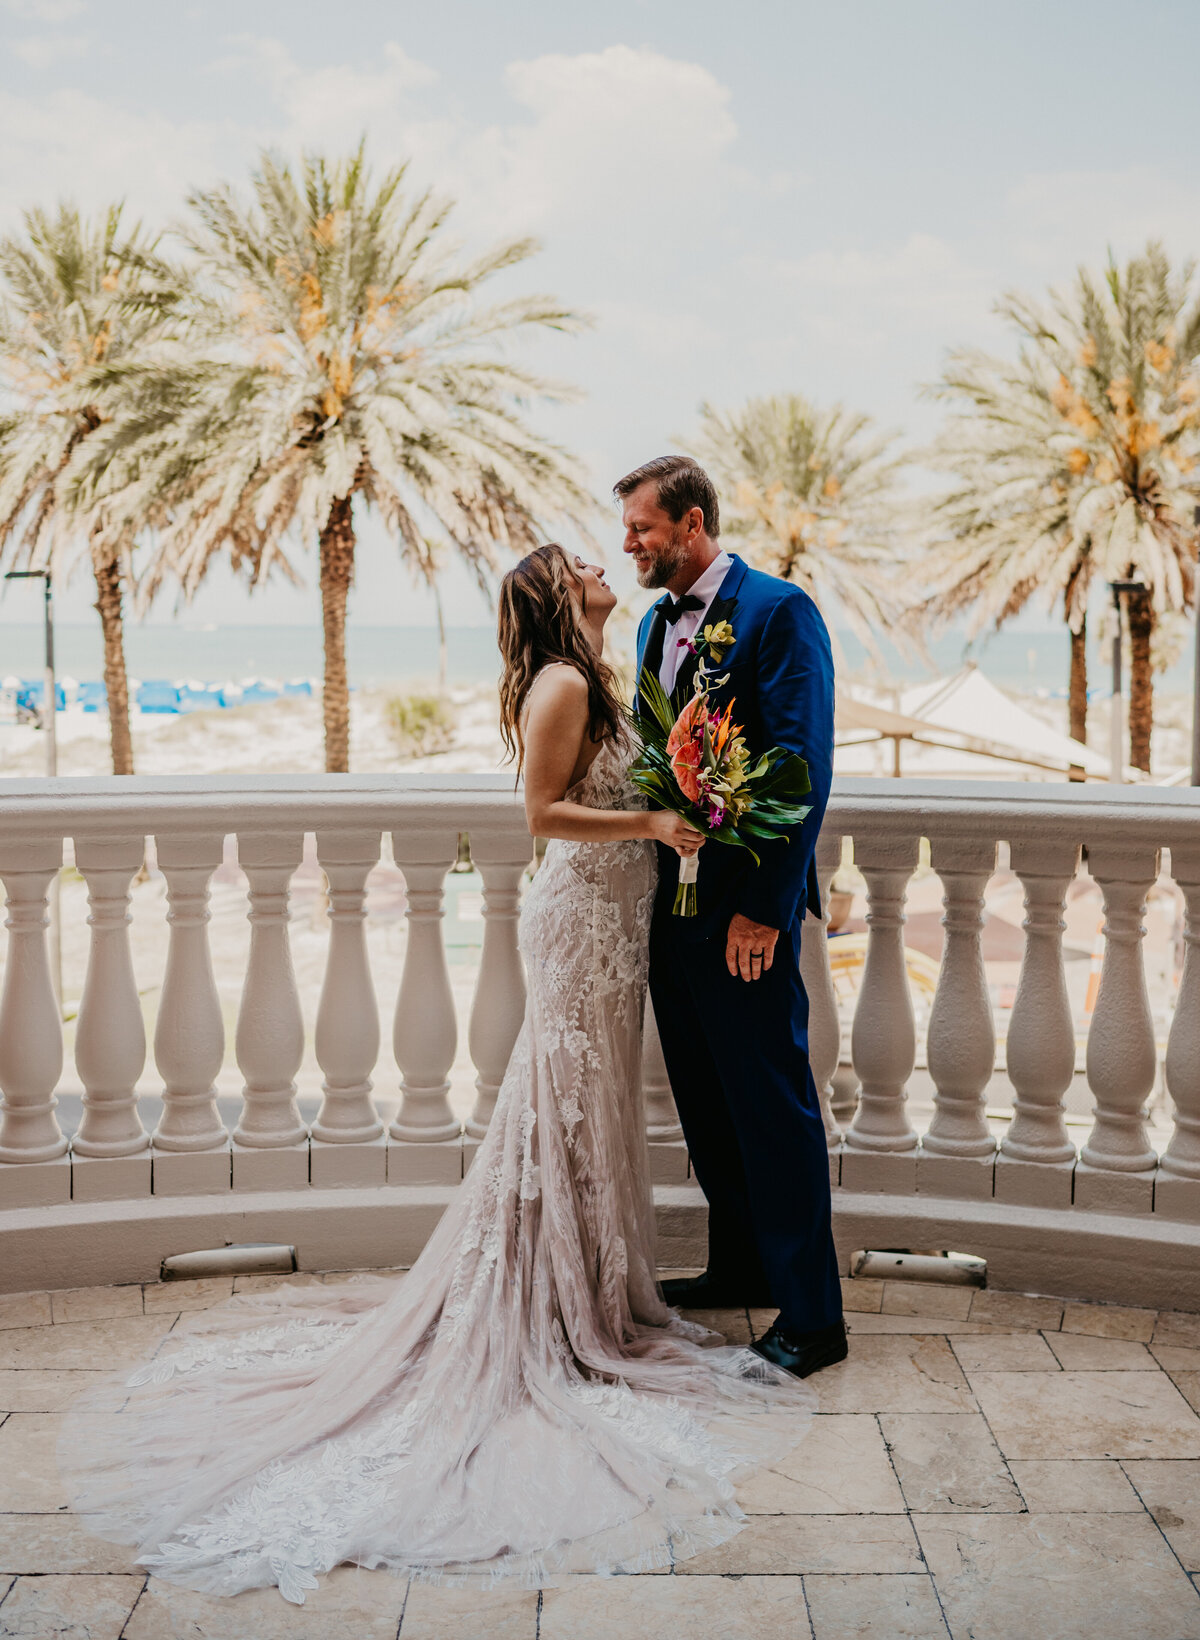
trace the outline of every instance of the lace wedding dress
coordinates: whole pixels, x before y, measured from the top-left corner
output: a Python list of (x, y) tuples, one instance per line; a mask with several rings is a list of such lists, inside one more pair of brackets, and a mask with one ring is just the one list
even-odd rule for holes
[[(137, 1546), (138, 1559), (159, 1577), (221, 1595), (270, 1584), (295, 1603), (334, 1565), (349, 1561), (441, 1582), (512, 1579), (543, 1586), (571, 1573), (652, 1569), (729, 1538), (743, 1523), (731, 1482), (783, 1453), (802, 1436), (815, 1396), (800, 1382), (666, 1309), (656, 1289), (654, 1224), (640, 1096), (640, 1040), (654, 869), (653, 847), (637, 840), (602, 845), (553, 841), (525, 899), (519, 932), (529, 985), (527, 1012), (487, 1135), (462, 1186), (408, 1275), (242, 1295), (174, 1330), (148, 1363), (113, 1376), (71, 1409), (59, 1451), (75, 1508), (98, 1535)], [(595, 808), (639, 806), (625, 775), (627, 751), (609, 741), (570, 796)]]

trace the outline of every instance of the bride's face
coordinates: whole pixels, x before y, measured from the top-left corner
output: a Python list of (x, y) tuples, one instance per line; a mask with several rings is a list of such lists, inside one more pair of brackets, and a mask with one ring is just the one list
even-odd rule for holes
[(607, 584), (604, 567), (590, 564), (581, 557), (576, 556), (573, 562), (575, 584), (572, 590), (572, 599), (581, 618), (591, 622), (604, 623), (617, 603), (617, 596)]

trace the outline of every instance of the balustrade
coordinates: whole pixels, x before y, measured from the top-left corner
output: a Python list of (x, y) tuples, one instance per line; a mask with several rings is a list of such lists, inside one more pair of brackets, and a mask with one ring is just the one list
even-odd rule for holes
[(1087, 1077), (1095, 1102), (1095, 1121), (1075, 1172), (1075, 1198), (1082, 1205), (1105, 1211), (1151, 1211), (1156, 1154), (1148, 1140), (1145, 1105), (1154, 1087), (1157, 1070), (1157, 1050), (1142, 956), (1144, 902), (1158, 872), (1158, 854), (1152, 847), (1089, 844), (1088, 866), (1103, 892), (1105, 949), (1099, 989), (1087, 1044)]
[(296, 1104), (296, 1076), (303, 1058), (304, 1026), (293, 966), (289, 930), (289, 890), (291, 878), (302, 857), (303, 835), (299, 833), (239, 837), (238, 860), (248, 880), (250, 947), (235, 1036), (236, 1058), (244, 1079), (242, 1116), (234, 1132), (233, 1188), (250, 1190), (296, 1186), (308, 1180), (308, 1132)]
[(218, 1110), (216, 1082), (224, 1056), (225, 1032), (209, 947), (209, 880), (222, 859), (222, 838), (167, 838), (157, 843), (156, 856), (167, 885), (169, 946), (154, 1036), (155, 1061), (163, 1082), (163, 1113), (153, 1135), (155, 1193), (198, 1193), (228, 1184), (231, 1170), (228, 1132)]
[(0, 1207), (49, 1205), (70, 1200), (70, 1169), (64, 1158), (69, 1144), (57, 1122), (55, 1092), (63, 1067), (61, 1013), (51, 974), (47, 939), (49, 887), (62, 866), (62, 841), (7, 842), (0, 853), (0, 874), (7, 896), (8, 943), (0, 1005), (0, 1089), (4, 1095), (0, 1115)]
[(322, 1107), (312, 1129), (311, 1176), (314, 1184), (382, 1184), (387, 1176), (384, 1128), (372, 1102), (372, 1074), (380, 1048), (380, 1025), (365, 937), (366, 878), (380, 857), (380, 833), (351, 831), (317, 833), (317, 854), (329, 887), (330, 936), (315, 1032), (315, 1054), (324, 1074)]
[(82, 1120), (71, 1147), (77, 1160), (73, 1173), (73, 1196), (89, 1200), (116, 1198), (149, 1190), (150, 1139), (141, 1122), (135, 1090), (146, 1056), (145, 1030), (131, 956), (129, 936), (130, 883), (144, 862), (144, 839), (138, 838), (117, 841), (82, 839), (76, 845), (76, 864), (87, 884), (91, 934), (88, 959), (75, 1036), (75, 1064), (84, 1088)]
[(1002, 1199), (1034, 1205), (1070, 1206), (1076, 1148), (1067, 1133), (1063, 1101), (1075, 1073), (1075, 1035), (1063, 954), (1065, 899), (1079, 862), (1079, 845), (1053, 839), (1013, 843), (1009, 860), (1025, 891), (1024, 953), (1008, 1031), (1006, 1066), (1014, 1091), (1013, 1118), (1001, 1143), (995, 1178), (996, 1195)]
[[(861, 838), (856, 834), (854, 858), (867, 886), (868, 949), (852, 1029), (852, 1059), (860, 1084), (858, 1109), (846, 1137), (847, 1154), (843, 1157), (843, 1181), (855, 1188), (874, 1188), (904, 1180), (909, 1189), (915, 1187), (915, 1157), (905, 1159), (906, 1165), (897, 1167), (897, 1157), (915, 1150), (919, 1140), (906, 1112), (906, 1089), (916, 1058), (916, 1028), (907, 975), (903, 930), (906, 887), (918, 861), (919, 839), (916, 834), (896, 837), (867, 834)], [(859, 1153), (882, 1153), (888, 1158), (881, 1167)]]
[[(829, 897), (832, 880), (841, 860), (841, 838), (827, 827), (817, 841), (816, 864), (823, 916), (818, 919), (810, 910), (802, 932), (800, 967), (809, 1002), (809, 1060), (820, 1101), (829, 1146), (832, 1151), (841, 1143), (841, 1131), (832, 1110), (833, 1079), (838, 1067), (841, 1044), (840, 1022), (826, 945), (830, 915)], [(836, 1174), (838, 1166), (836, 1160), (830, 1163), (832, 1171)]]
[[(0, 812), (0, 874), (8, 900), (0, 1014), (0, 1231), (5, 1210), (49, 1207), (60, 1213), (153, 1194), (196, 1198), (198, 1212), (224, 1190), (248, 1205), (353, 1185), (395, 1199), (453, 1186), (486, 1130), (524, 1012), (524, 979), (517, 939), (521, 887), (531, 851), (518, 800), (505, 783), (475, 776), (434, 783), (379, 776), (343, 783), (275, 777), (261, 781), (97, 782), (12, 782)], [(867, 952), (853, 1009), (832, 985), (826, 922), (808, 917), (800, 962), (810, 1001), (809, 1052), (831, 1149), (831, 1175), (844, 1204), (906, 1199), (906, 1243), (917, 1211), (943, 1225), (929, 1245), (972, 1245), (968, 1229), (985, 1210), (1020, 1228), (1033, 1210), (1180, 1226), (1200, 1224), (1200, 802), (1193, 793), (841, 782), (837, 786), (816, 859), (825, 902), (847, 838), (866, 888)], [(69, 1152), (56, 1113), (64, 1040), (48, 955), (47, 898), (68, 836), (91, 908), (86, 974), (73, 1037), (83, 1114)], [(1162, 848), (1185, 906), (1182, 973), (1163, 1065), (1175, 1121), (1159, 1162), (1146, 1121), (1159, 1063), (1142, 957), (1142, 913)], [(1085, 1051), (1094, 1108), (1090, 1134), (1066, 1099), (1076, 1080), (1077, 1041), (1062, 936), (1081, 846), (1104, 906), (1105, 957)], [(400, 1075), (396, 1114), (376, 1108), (381, 1021), (365, 898), (385, 830), (406, 889), (406, 937), (394, 999), (393, 1048)], [(228, 1119), (222, 1007), (210, 944), (210, 884), (231, 833), (248, 889), (249, 940), (233, 1049), (242, 1081), (240, 1113)], [(1001, 842), (1024, 894), (1023, 951), (1000, 1064), (983, 950), (985, 898)], [(918, 1035), (905, 957), (905, 906), (923, 835), (942, 891), (944, 947), (916, 1081)], [(458, 1014), (470, 970), (449, 970), (443, 932), (443, 887), (464, 830), (483, 886), (482, 938), (461, 1059)], [(646, 1126), (655, 1185), (687, 1187), (688, 1160), (649, 1005), (642, 1062)], [(165, 886), (168, 951), (162, 973), (134, 971), (130, 945), (131, 884), (143, 861), (147, 833)], [(329, 892), (329, 930), (296, 929), (303, 988), (293, 966), (290, 893), (306, 832), (313, 832)], [(159, 979), (153, 1049), (164, 1103), (151, 1143), (137, 1105), (146, 1047), (139, 982), (152, 993)], [(861, 1097), (844, 1136), (829, 1110), (845, 1020)], [(305, 1030), (320, 1070), (320, 1109), (309, 1131), (297, 1098), (318, 1093)], [(1007, 1124), (988, 1119), (989, 1089), (1012, 1108)], [(301, 999), (321, 994), (307, 1027)], [(473, 1074), (473, 1104), (460, 1102)]]
[(517, 939), (521, 879), (530, 866), (531, 841), (483, 836), (472, 840), (472, 859), (483, 880), (484, 937), (477, 984), (470, 1017), (469, 1050), (477, 1072), (475, 1106), (465, 1128), (469, 1137), (482, 1138), (491, 1119), (499, 1089), (525, 1013), (525, 983)]
[(996, 867), (996, 849), (994, 841), (937, 837), (931, 848), (931, 865), (943, 883), (945, 942), (938, 981), (927, 1030), (926, 1063), (935, 1088), (933, 1118), (923, 1140), (917, 1183), (968, 1196), (992, 1195), (992, 1161), (997, 1147), (986, 1121), (986, 1093), (995, 1065), (995, 1032), (982, 947), (985, 888)]
[(1172, 874), (1185, 899), (1184, 958), (1179, 990), (1165, 1056), (1165, 1081), (1175, 1109), (1174, 1133), (1161, 1159), (1155, 1194), (1155, 1207), (1174, 1212), (1183, 1217), (1200, 1218), (1200, 1135), (1200, 847), (1171, 848)]
[[(444, 877), (457, 857), (457, 833), (448, 831), (393, 834), (393, 856), (404, 875), (407, 895), (408, 942), (394, 1019), (393, 1045), (396, 1061), (402, 1072), (400, 1110), (388, 1129), (391, 1139), (421, 1146), (457, 1139), (462, 1127), (449, 1108), (450, 1074), (457, 1047), (457, 1021), (442, 935)], [(413, 1182), (441, 1182), (461, 1176), (461, 1152), (458, 1148), (425, 1156), (397, 1153), (394, 1166), (389, 1156), (389, 1178)]]

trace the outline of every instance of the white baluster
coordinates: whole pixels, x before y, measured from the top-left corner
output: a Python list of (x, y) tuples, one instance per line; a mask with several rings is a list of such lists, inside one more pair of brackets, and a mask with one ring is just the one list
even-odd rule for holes
[(927, 1032), (927, 1066), (935, 1087), (933, 1120), (922, 1142), (923, 1152), (918, 1168), (918, 1187), (956, 1196), (991, 1197), (995, 1141), (986, 1122), (986, 1091), (995, 1067), (995, 1032), (982, 949), (985, 889), (996, 865), (996, 844), (991, 841), (939, 837), (931, 843), (931, 864), (943, 882), (945, 944)]
[(316, 1024), (315, 1052), (324, 1073), (322, 1108), (312, 1130), (311, 1180), (319, 1185), (382, 1184), (386, 1176), (386, 1145), (382, 1142), (384, 1129), (373, 1104), (371, 1075), (379, 1053), (380, 1025), (365, 936), (365, 890), (367, 876), (380, 857), (379, 832), (330, 832), (317, 834), (317, 853), (329, 884), (330, 940)]
[(648, 996), (645, 1003), (643, 1032), (642, 1083), (647, 1138), (652, 1141), (677, 1142), (683, 1137), (652, 1005)]
[(828, 1144), (832, 1151), (841, 1144), (841, 1131), (831, 1108), (833, 1078), (837, 1071), (841, 1045), (840, 1022), (829, 959), (828, 936), (830, 886), (841, 860), (841, 836), (823, 832), (818, 837), (815, 858), (823, 914), (819, 919), (809, 910), (802, 928), (800, 971), (809, 1002), (809, 1062), (818, 1091)]
[(53, 839), (42, 843), (6, 844), (0, 854), (0, 872), (7, 894), (8, 943), (0, 1005), (0, 1087), (4, 1095), (0, 1108), (0, 1208), (51, 1205), (70, 1199), (70, 1165), (66, 1159), (67, 1143), (55, 1115), (55, 1093), (63, 1066), (61, 1014), (52, 983), (47, 940), (49, 889), (62, 864), (62, 843)]
[(295, 1078), (303, 1057), (304, 1027), (293, 968), (289, 934), (289, 884), (302, 856), (302, 835), (251, 835), (238, 838), (238, 858), (249, 884), (250, 949), (235, 1035), (237, 1060), (244, 1078), (243, 1111), (234, 1132), (233, 1185), (235, 1189), (295, 1188), (308, 1183), (307, 1130), (297, 1109)]
[(129, 937), (131, 881), (144, 862), (145, 840), (141, 836), (114, 841), (76, 839), (76, 863), (88, 886), (91, 938), (75, 1041), (75, 1063), (84, 1088), (82, 1120), (72, 1143), (74, 1198), (94, 1201), (150, 1193), (151, 1186), (149, 1139), (139, 1116), (135, 1087), (145, 1065), (146, 1047), (144, 1024), (132, 963)]
[(1009, 862), (1023, 885), (1025, 897), (1025, 947), (1007, 1036), (1006, 1067), (1014, 1092), (1014, 1115), (1001, 1144), (994, 1177), (996, 1199), (1036, 1206), (1070, 1206), (1076, 1149), (1065, 1126), (1063, 1098), (1073, 1082), (1076, 1055), (1074, 1024), (1063, 959), (1064, 903), (1078, 866), (1079, 846), (1053, 838), (1012, 842)]
[(1186, 908), (1184, 965), (1168, 1040), (1165, 1068), (1167, 1088), (1175, 1108), (1175, 1130), (1161, 1161), (1155, 1189), (1154, 1211), (1175, 1218), (1200, 1221), (1200, 849), (1171, 847), (1172, 875), (1185, 896)]
[[(389, 1128), (390, 1145), (388, 1156), (388, 1180), (407, 1182), (449, 1182), (462, 1174), (461, 1126), (448, 1106), (449, 1076), (457, 1048), (457, 1025), (442, 934), (444, 878), (458, 854), (456, 833), (395, 832), (392, 851), (406, 883), (408, 935), (403, 973), (395, 1010), (393, 1040), (395, 1058), (401, 1070), (402, 1105)], [(409, 1147), (442, 1143), (442, 1149), (418, 1152)]]
[(1087, 1044), (1087, 1075), (1095, 1101), (1095, 1120), (1075, 1173), (1075, 1205), (1105, 1211), (1150, 1211), (1153, 1197), (1153, 1172), (1158, 1157), (1150, 1145), (1146, 1125), (1146, 1101), (1153, 1090), (1157, 1073), (1157, 1053), (1141, 949), (1145, 931), (1142, 921), (1146, 897), (1157, 876), (1157, 853), (1143, 844), (1088, 845), (1089, 868), (1104, 892), (1105, 952), (1096, 1006)]
[[(915, 1064), (916, 1044), (915, 1023), (907, 976), (903, 931), (906, 885), (918, 862), (919, 840), (916, 835), (896, 838), (880, 837), (855, 838), (855, 862), (866, 880), (868, 895), (868, 951), (852, 1029), (852, 1057), (861, 1088), (857, 1113), (846, 1135), (841, 1184), (848, 1189), (914, 1189), (918, 1137), (906, 1115), (906, 1086)], [(863, 1152), (884, 1153), (864, 1157)]]
[(475, 1107), (465, 1129), (470, 1138), (481, 1139), (486, 1133), (511, 1053), (524, 1018), (526, 994), (522, 964), (517, 942), (520, 884), (532, 858), (533, 842), (528, 836), (494, 836), (481, 831), (471, 838), (472, 859), (483, 880), (484, 941), (469, 1027), (469, 1051), (477, 1071)]
[(642, 1061), (641, 1065), (644, 1114), (652, 1184), (684, 1184), (688, 1176), (689, 1158), (672, 1091), (651, 1001), (647, 994), (644, 1006)]
[(216, 1080), (223, 1061), (225, 1036), (220, 1002), (214, 978), (208, 937), (210, 877), (223, 858), (222, 836), (156, 838), (157, 863), (167, 883), (169, 946), (154, 1039), (155, 1062), (164, 1083), (162, 1116), (154, 1133), (154, 1189), (156, 1194), (187, 1194), (228, 1187), (230, 1181), (229, 1134), (218, 1112)]

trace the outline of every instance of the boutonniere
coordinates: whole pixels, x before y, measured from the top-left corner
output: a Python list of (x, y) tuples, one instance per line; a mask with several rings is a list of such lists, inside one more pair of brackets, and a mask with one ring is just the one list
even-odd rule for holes
[(710, 659), (714, 665), (721, 665), (726, 654), (736, 641), (732, 625), (726, 619), (707, 625), (691, 639), (678, 639), (678, 647), (686, 650), (693, 655), (700, 657), (702, 664)]
[(705, 626), (693, 639), (679, 639), (679, 646), (699, 658), (699, 664), (694, 682), (694, 690), (698, 694), (709, 688), (720, 688), (726, 680), (715, 675), (715, 669), (721, 666), (728, 652), (737, 641), (734, 629), (728, 620), (721, 620)]

